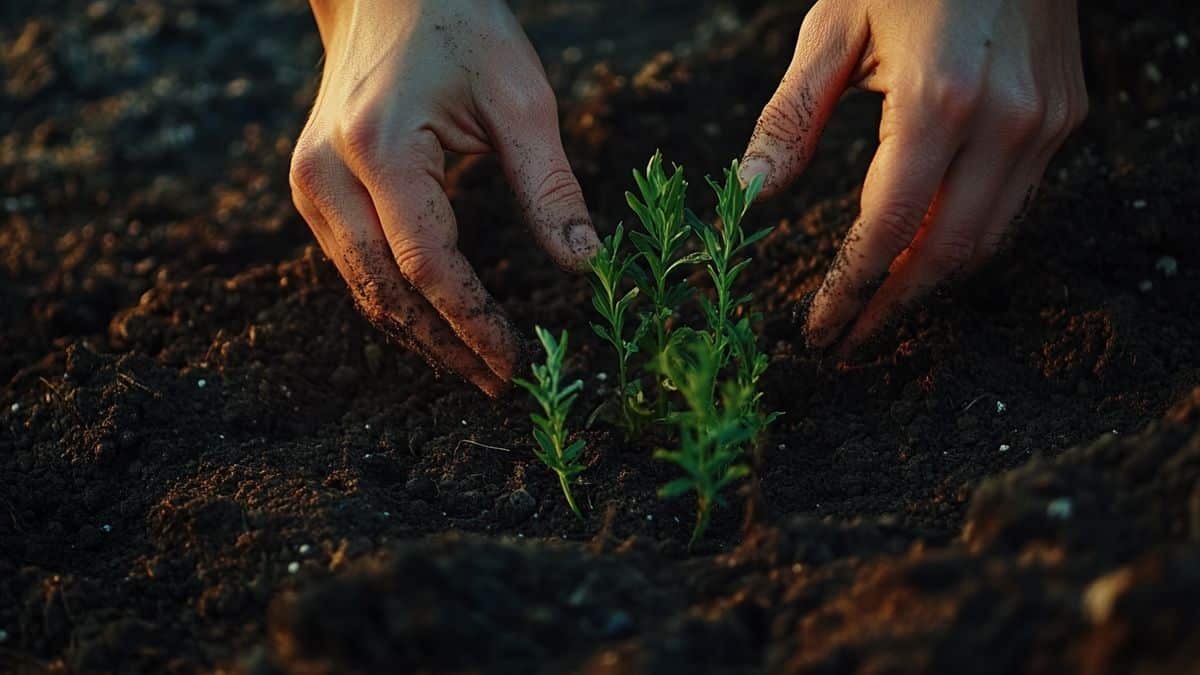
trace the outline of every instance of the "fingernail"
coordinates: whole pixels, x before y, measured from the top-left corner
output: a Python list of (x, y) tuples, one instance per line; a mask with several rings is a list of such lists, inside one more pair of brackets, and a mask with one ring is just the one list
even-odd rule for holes
[(573, 221), (565, 224), (563, 228), (564, 243), (570, 255), (570, 266), (579, 271), (586, 270), (589, 262), (599, 249), (601, 244), (593, 226), (590, 221)]
[(762, 176), (764, 184), (770, 181), (771, 176), (774, 167), (770, 159), (761, 155), (752, 155), (744, 158), (739, 167), (739, 180), (746, 186), (750, 181), (757, 176)]

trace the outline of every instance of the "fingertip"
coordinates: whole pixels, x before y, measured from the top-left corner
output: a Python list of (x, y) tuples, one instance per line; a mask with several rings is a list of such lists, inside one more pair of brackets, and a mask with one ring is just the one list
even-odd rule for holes
[(770, 195), (775, 162), (765, 154), (748, 152), (739, 165), (739, 179), (743, 186), (747, 186), (756, 178), (761, 177), (763, 182), (763, 189), (759, 196), (765, 196)]
[(576, 218), (565, 221), (559, 228), (561, 249), (555, 260), (559, 265), (565, 269), (576, 272), (586, 272), (589, 268), (589, 263), (599, 250), (601, 242), (589, 218)]

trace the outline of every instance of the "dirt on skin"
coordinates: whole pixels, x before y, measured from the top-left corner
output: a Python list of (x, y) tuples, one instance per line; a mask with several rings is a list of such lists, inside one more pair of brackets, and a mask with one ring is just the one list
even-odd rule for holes
[[(352, 298), (291, 207), (286, 174), (291, 150), (314, 94), (321, 45), (302, 2), (121, 2), (7, 2), (0, 31), (0, 673), (208, 673), (577, 672), (592, 673), (1170, 673), (1200, 672), (1200, 124), (1200, 12), (1182, 2), (1092, 2), (1082, 9), (1092, 118), (1056, 159), (1011, 251), (972, 281), (927, 303), (853, 364), (839, 365), (804, 349), (797, 320), (856, 216), (859, 185), (872, 155), (880, 101), (870, 94), (847, 97), (800, 182), (750, 216), (778, 229), (756, 247), (746, 283), (764, 314), (768, 406), (785, 411), (758, 466), (759, 507), (746, 519), (747, 487), (733, 493), (696, 552), (686, 552), (693, 504), (654, 497), (674, 471), (603, 423), (585, 431), (587, 468), (577, 489), (586, 517), (579, 522), (564, 505), (555, 478), (532, 458), (525, 398), (491, 401), (392, 345), (356, 314)], [(713, 204), (701, 179), (737, 156), (788, 61), (805, 8), (749, 2), (627, 2), (617, 22), (606, 3), (517, 2), (561, 100), (565, 143), (601, 232), (630, 217), (622, 194), (654, 148), (687, 167), (699, 211)], [(586, 281), (564, 275), (532, 243), (494, 159), (456, 158), (448, 178), (466, 252), (506, 312), (526, 333), (536, 324), (572, 332), (571, 373), (587, 381), (575, 425), (608, 395), (614, 363), (590, 331)]]

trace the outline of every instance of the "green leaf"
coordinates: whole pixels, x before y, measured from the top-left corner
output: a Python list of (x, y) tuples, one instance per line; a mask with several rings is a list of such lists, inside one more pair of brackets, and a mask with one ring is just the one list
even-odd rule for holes
[(563, 461), (568, 464), (574, 463), (579, 456), (581, 452), (586, 446), (586, 442), (582, 439), (578, 439), (565, 448), (563, 452)]
[(554, 443), (549, 434), (541, 428), (535, 428), (532, 433), (539, 446), (546, 452), (553, 452), (555, 447)]
[(658, 495), (661, 499), (669, 499), (679, 497), (694, 489), (695, 485), (691, 478), (681, 477), (671, 481), (659, 488)]
[(773, 227), (766, 227), (744, 238), (737, 248), (740, 250), (749, 247), (770, 235), (774, 229)]

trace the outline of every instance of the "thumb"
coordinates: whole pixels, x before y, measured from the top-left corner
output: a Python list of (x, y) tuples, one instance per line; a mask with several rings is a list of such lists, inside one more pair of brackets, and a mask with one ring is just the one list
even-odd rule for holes
[(745, 182), (759, 175), (764, 177), (762, 196), (774, 195), (791, 183), (807, 166), (820, 135), (856, 69), (867, 39), (866, 21), (859, 21), (841, 4), (818, 2), (807, 15), (801, 28), (792, 61), (777, 90), (761, 113), (740, 165), (740, 178)]
[(513, 110), (492, 112), (508, 112), (502, 121), (490, 114), (490, 134), (509, 182), (522, 208), (529, 227), (538, 243), (561, 268), (577, 271), (586, 270), (588, 263), (600, 246), (578, 181), (565, 155), (560, 134), (556, 104), (547, 84), (545, 94), (535, 97)]

